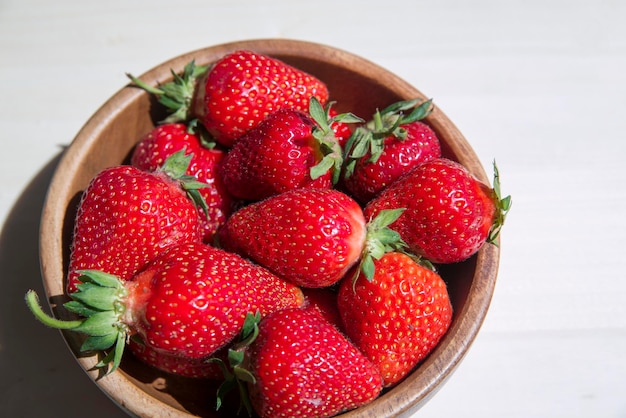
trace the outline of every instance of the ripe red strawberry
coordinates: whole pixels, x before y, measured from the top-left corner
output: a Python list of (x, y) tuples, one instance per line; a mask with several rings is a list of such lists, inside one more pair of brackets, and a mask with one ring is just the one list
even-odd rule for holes
[(305, 299), (304, 307), (312, 307), (318, 310), (323, 317), (329, 322), (334, 325), (340, 330), (344, 329), (338, 308), (337, 299), (337, 294), (334, 290), (327, 288), (302, 288)]
[(184, 123), (165, 123), (157, 126), (140, 140), (131, 157), (131, 165), (146, 171), (156, 171), (170, 155), (184, 148), (187, 154), (192, 154), (190, 164), (186, 171), (187, 175), (193, 176), (208, 186), (199, 190), (206, 203), (206, 209), (198, 208), (203, 235), (203, 240), (208, 243), (212, 241), (214, 235), (218, 228), (230, 214), (234, 205), (233, 198), (228, 194), (218, 173), (220, 165), (224, 156), (224, 151), (217, 148), (212, 144), (208, 144), (202, 140), (202, 135), (193, 133)]
[[(204, 358), (199, 359), (176, 356), (165, 352), (156, 350), (142, 342), (138, 342), (135, 338), (130, 338), (127, 345), (129, 351), (137, 358), (141, 361), (161, 371), (179, 376), (215, 380), (223, 380), (223, 374), (220, 366), (213, 362), (209, 362)], [(214, 356), (225, 357), (226, 350), (220, 349)]]
[(288, 309), (268, 315), (259, 324), (259, 333), (248, 349), (247, 355), (250, 360), (249, 369), (255, 381), (248, 384), (251, 403), (260, 418), (291, 417), (331, 417), (341, 412), (353, 409), (368, 403), (377, 397), (381, 391), (382, 379), (376, 367), (333, 326), (329, 323), (314, 309)]
[(223, 246), (252, 259), (284, 278), (304, 287), (325, 287), (337, 282), (359, 259), (364, 248), (366, 237), (366, 223), (361, 209), (357, 203), (346, 195), (334, 189), (318, 189), (305, 188), (292, 190), (244, 207), (235, 212), (227, 221), (221, 234)]
[(234, 196), (248, 200), (260, 200), (296, 188), (306, 187), (329, 188), (339, 179), (342, 162), (342, 151), (330, 126), (335, 120), (352, 121), (358, 120), (350, 114), (338, 115), (329, 120), (329, 114), (314, 97), (310, 104), (309, 115), (294, 109), (281, 109), (271, 114), (257, 126), (238, 139), (224, 158), (221, 174), (228, 191)]
[(396, 232), (386, 227), (400, 215), (401, 210), (383, 211), (367, 222), (359, 205), (354, 199), (335, 189), (318, 189), (302, 188), (289, 191), (246, 206), (233, 213), (219, 232), (222, 246), (228, 250), (236, 252), (255, 261), (276, 274), (302, 287), (318, 288), (330, 286), (338, 282), (356, 262), (367, 277), (371, 277), (372, 272), (371, 265), (372, 258), (379, 258), (386, 251), (404, 246)]
[(371, 281), (359, 277), (354, 283), (351, 276), (342, 281), (339, 291), (338, 304), (345, 331), (350, 339), (380, 370), (386, 387), (392, 386), (404, 377), (435, 348), (451, 324), (452, 309), (445, 283), (437, 273), (417, 263), (405, 253), (389, 252), (374, 262), (376, 270)]
[(328, 90), (325, 84), (315, 77), (274, 58), (250, 51), (241, 50), (230, 53), (214, 64), (199, 83), (194, 103), (194, 113), (219, 143), (229, 146), (239, 137), (257, 125), (270, 114), (280, 109), (291, 108), (305, 112), (309, 107), (309, 99), (314, 96), (324, 105), (328, 100)]
[(380, 211), (392, 208), (401, 207), (407, 210), (389, 227), (398, 232), (411, 251), (435, 263), (451, 263), (465, 260), (477, 252), (485, 242), (495, 243), (511, 201), (510, 197), (501, 198), (498, 172), (495, 166), (494, 189), (476, 180), (461, 164), (443, 158), (426, 162), (418, 166), (387, 188), (367, 205), (364, 211), (367, 217), (376, 216)]
[(401, 210), (383, 211), (367, 222), (358, 203), (345, 194), (335, 189), (322, 189), (302, 188), (289, 191), (246, 206), (233, 213), (218, 233), (223, 247), (249, 258), (262, 265), (282, 277), (302, 287), (315, 288), (326, 287), (338, 282), (353, 265), (358, 264), (366, 276), (371, 277), (372, 272), (371, 265), (372, 258), (379, 258), (385, 251), (402, 248), (403, 244), (395, 232), (386, 227), (400, 215)]
[(150, 86), (135, 77), (128, 75), (136, 85), (155, 95), (170, 113), (166, 121), (171, 122), (186, 121), (197, 118), (208, 130), (215, 140), (222, 145), (230, 147), (236, 139), (257, 125), (268, 115), (280, 109), (291, 108), (302, 111), (307, 111), (311, 97), (315, 97), (324, 105), (328, 100), (328, 90), (325, 84), (314, 76), (274, 58), (250, 51), (241, 50), (228, 54), (210, 66), (196, 66), (193, 61), (187, 64), (182, 75), (176, 74), (174, 80), (159, 87)]
[[(71, 249), (67, 289), (70, 294), (75, 291), (79, 270), (91, 269), (104, 271), (124, 279), (129, 279), (159, 253), (169, 246), (183, 242), (201, 241), (201, 232), (196, 207), (186, 195), (187, 188), (203, 187), (183, 174), (190, 159), (177, 152), (161, 169), (150, 174), (131, 166), (119, 166), (106, 169), (94, 177), (82, 195), (75, 220), (73, 241)], [(193, 193), (197, 196), (197, 188)]]
[(421, 163), (442, 156), (439, 140), (433, 129), (421, 120), (431, 112), (431, 100), (420, 103), (416, 100), (398, 102), (379, 112), (375, 113), (372, 119), (367, 125), (358, 127), (346, 146), (346, 164), (343, 181), (345, 187), (359, 202), (366, 203), (386, 187), (412, 168)]
[(119, 365), (127, 336), (137, 333), (147, 346), (160, 352), (193, 359), (207, 357), (230, 342), (239, 333), (248, 312), (259, 311), (262, 316), (277, 310), (302, 306), (304, 299), (299, 288), (273, 275), (263, 268), (236, 255), (201, 243), (189, 243), (168, 248), (130, 281), (124, 281), (112, 275), (95, 271), (84, 271), (77, 291), (70, 296), (74, 299), (63, 306), (87, 319), (72, 321), (60, 321), (46, 316), (38, 305), (34, 292), (27, 293), (27, 303), (37, 318), (45, 324), (58, 328), (69, 329), (89, 335), (82, 350), (104, 350), (115, 347), (101, 366), (113, 363), (112, 371)]

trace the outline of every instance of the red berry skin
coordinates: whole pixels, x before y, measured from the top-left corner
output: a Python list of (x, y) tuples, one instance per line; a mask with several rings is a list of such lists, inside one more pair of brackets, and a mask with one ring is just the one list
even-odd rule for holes
[(323, 106), (328, 100), (328, 90), (325, 84), (315, 77), (274, 58), (249, 51), (242, 50), (231, 53), (216, 62), (199, 84), (194, 101), (194, 113), (218, 142), (228, 147), (239, 137), (258, 124), (268, 115), (282, 108), (292, 108), (303, 111), (308, 111), (310, 97), (315, 96)]
[(351, 276), (341, 282), (338, 298), (338, 304), (345, 331), (353, 343), (378, 367), (383, 378), (385, 387), (393, 386), (403, 378), (434, 349), (450, 326), (452, 315), (452, 308), (445, 283), (437, 273), (418, 264), (405, 254), (392, 252), (375, 261), (375, 273), (371, 282), (362, 277), (358, 278), (354, 286)]
[(369, 160), (372, 154), (368, 153), (357, 161), (352, 175), (344, 180), (344, 186), (359, 202), (366, 203), (372, 199), (393, 182), (416, 166), (424, 162), (441, 157), (441, 149), (439, 140), (435, 132), (426, 123), (415, 121), (401, 126), (406, 132), (406, 139), (400, 139), (391, 134), (384, 139), (382, 155), (374, 162)]
[[(335, 122), (331, 124), (331, 128), (341, 148), (343, 149), (348, 141), (353, 132), (353, 130), (350, 124), (341, 122)], [(329, 111), (329, 115), (331, 118), (337, 116), (339, 112), (332, 106)]]
[(236, 251), (260, 264), (287, 280), (300, 286), (315, 288), (329, 286), (339, 281), (348, 270), (357, 262), (363, 249), (366, 234), (365, 219), (358, 203), (346, 195), (334, 189), (295, 189), (244, 207), (231, 215), (220, 234), (225, 248)]
[(250, 400), (260, 418), (297, 417), (323, 418), (333, 416), (341, 412), (359, 407), (375, 399), (381, 391), (382, 379), (375, 366), (334, 327), (329, 323), (314, 309), (287, 309), (268, 316), (259, 323), (259, 335), (249, 348), (250, 370), (256, 378), (256, 384), (249, 384)]
[[(127, 346), (129, 351), (138, 359), (144, 363), (156, 369), (173, 375), (191, 378), (215, 380), (222, 380), (224, 376), (220, 367), (217, 363), (207, 361), (205, 358), (195, 359), (177, 356), (164, 352), (158, 351), (142, 342), (138, 342), (134, 339), (129, 339)], [(226, 361), (226, 350), (218, 350), (219, 357)]]
[(170, 248), (157, 257), (146, 269), (137, 275), (133, 281), (127, 282), (128, 295), (126, 305), (125, 323), (138, 334), (147, 345), (158, 351), (193, 359), (207, 357), (226, 345), (237, 336), (244, 322), (247, 313), (259, 311), (261, 317), (277, 310), (302, 306), (304, 298), (299, 288), (275, 276), (265, 269), (231, 253), (200, 243), (190, 243)]
[(218, 172), (224, 156), (224, 151), (217, 148), (210, 149), (203, 146), (198, 136), (189, 132), (187, 126), (181, 123), (160, 124), (143, 137), (137, 145), (131, 157), (131, 164), (139, 169), (147, 171), (154, 171), (161, 167), (168, 157), (184, 148), (186, 155), (193, 154), (186, 174), (194, 177), (208, 186), (198, 190), (207, 203), (207, 214), (199, 207), (198, 211), (203, 231), (203, 241), (210, 243), (217, 229), (231, 213), (235, 201), (227, 192)]
[(314, 122), (307, 114), (293, 109), (282, 109), (270, 115), (256, 127), (237, 140), (224, 159), (221, 174), (227, 189), (232, 196), (247, 200), (260, 200), (292, 189), (305, 187), (330, 188), (332, 184), (330, 170), (320, 177), (312, 179), (310, 174), (311, 168), (320, 162), (323, 157), (318, 142), (313, 136)]
[(496, 215), (496, 202), (492, 189), (475, 179), (461, 164), (441, 157), (419, 165), (386, 189), (374, 199), (368, 203), (364, 210), (366, 217), (374, 216), (383, 209), (398, 208), (407, 208), (400, 217), (389, 227), (397, 231), (413, 252), (435, 263), (451, 263), (463, 261), (477, 252), (486, 241)]
[(67, 286), (68, 293), (74, 293), (79, 275), (76, 270), (94, 269), (115, 275), (124, 280), (129, 280), (153, 258), (168, 247), (183, 242), (199, 242), (202, 237), (196, 208), (176, 182), (163, 173), (148, 173), (131, 166), (118, 166), (103, 170), (92, 179), (81, 197), (76, 216), (70, 258)]
[(343, 326), (337, 303), (337, 292), (329, 288), (301, 288), (305, 297), (305, 301), (304, 306), (317, 309), (324, 318), (340, 330), (343, 330)]

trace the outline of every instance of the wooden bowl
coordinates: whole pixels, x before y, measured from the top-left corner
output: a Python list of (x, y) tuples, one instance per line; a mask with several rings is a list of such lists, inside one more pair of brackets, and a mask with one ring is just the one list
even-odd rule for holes
[[(72, 229), (78, 199), (91, 178), (104, 168), (126, 162), (136, 142), (162, 118), (160, 107), (148, 93), (129, 85), (120, 90), (101, 107), (84, 126), (64, 154), (50, 186), (41, 220), (40, 253), (44, 286), (54, 314), (61, 319), (73, 318), (60, 305), (67, 300), (64, 291)], [(140, 77), (149, 84), (158, 85), (171, 80), (171, 69), (179, 73), (192, 58), (200, 65), (211, 63), (233, 50), (248, 49), (275, 57), (317, 76), (326, 83), (340, 111), (349, 110), (367, 119), (378, 108), (383, 108), (395, 101), (417, 98), (428, 99), (420, 91), (388, 71), (360, 57), (328, 46), (293, 40), (270, 39), (228, 43), (198, 50), (177, 57), (158, 66)], [(486, 244), (478, 254), (465, 262), (444, 267), (441, 273), (448, 285), (454, 310), (453, 320), (449, 331), (432, 354), (405, 380), (368, 405), (341, 415), (347, 417), (384, 417), (407, 416), (414, 412), (429, 399), (451, 374), (464, 356), (477, 334), (488, 309), (496, 281), (500, 250), (495, 246)], [(143, 417), (187, 417), (192, 416), (217, 417), (214, 406), (215, 383), (173, 377), (143, 365), (128, 352), (119, 371), (102, 378), (91, 370), (98, 360), (95, 356), (82, 356), (79, 349), (82, 338), (70, 333), (63, 333), (79, 364), (108, 396), (131, 414)], [(462, 163), (480, 180), (490, 182), (476, 155), (464, 137), (439, 108), (435, 108), (427, 119), (441, 140), (444, 155)]]

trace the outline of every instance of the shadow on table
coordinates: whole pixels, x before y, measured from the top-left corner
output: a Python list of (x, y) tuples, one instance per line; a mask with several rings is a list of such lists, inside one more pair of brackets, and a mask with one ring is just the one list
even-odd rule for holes
[(68, 418), (122, 417), (126, 416), (87, 376), (72, 356), (59, 331), (47, 328), (36, 321), (24, 303), (24, 295), (28, 289), (35, 289), (40, 296), (45, 295), (40, 271), (38, 243), (40, 218), (47, 190), (62, 154), (61, 152), (47, 164), (33, 179), (18, 198), (9, 213), (0, 233), (0, 377), (0, 416), (10, 417), (61, 416)]

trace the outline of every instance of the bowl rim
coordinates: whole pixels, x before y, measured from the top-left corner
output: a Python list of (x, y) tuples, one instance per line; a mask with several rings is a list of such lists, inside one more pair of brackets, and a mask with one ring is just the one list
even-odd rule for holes
[[(474, 274), (463, 309), (456, 315), (457, 319), (434, 351), (419, 367), (419, 373), (413, 372), (403, 381), (371, 403), (352, 411), (345, 412), (342, 417), (408, 416), (430, 399), (450, 376), (464, 357), (482, 325), (488, 310), (495, 287), (499, 261), (499, 245), (486, 245), (477, 253)], [(61, 157), (49, 187), (40, 221), (40, 263), (43, 282), (49, 304), (54, 312), (55, 305), (51, 300), (50, 278), (58, 275), (63, 251), (61, 238), (63, 221), (62, 216), (66, 210), (66, 200), (54, 197), (65, 196), (64, 186), (69, 180), (69, 176), (81, 163), (81, 157), (89, 152), (95, 138), (100, 134), (106, 121), (120, 113), (146, 93), (127, 84), (110, 97), (88, 120), (79, 131)], [(408, 91), (416, 97), (427, 98), (419, 90), (388, 70), (362, 57), (335, 47), (303, 40), (289, 39), (265, 39), (261, 38), (224, 43), (194, 50), (165, 61), (142, 74), (140, 78), (149, 84), (156, 85), (169, 81), (170, 73), (164, 69), (182, 69), (184, 65), (193, 59), (199, 64), (204, 64), (202, 57), (221, 55), (240, 49), (248, 49), (271, 55), (295, 56), (302, 50), (311, 51), (307, 58), (321, 59), (342, 67), (359, 65), (359, 70), (372, 77), (382, 71), (390, 78), (386, 80), (386, 87), (402, 96)], [(96, 362), (93, 356), (86, 357), (74, 355), (78, 363), (104, 393), (124, 410), (138, 416), (150, 416), (157, 411), (160, 417), (187, 417), (194, 416), (150, 396), (132, 383), (124, 373), (112, 373), (102, 380), (91, 370)], [(428, 120), (437, 129), (444, 129), (455, 138), (450, 150), (480, 181), (489, 182), (476, 154), (462, 134), (439, 108), (435, 107)], [(62, 332), (69, 349), (73, 352), (66, 333)]]

